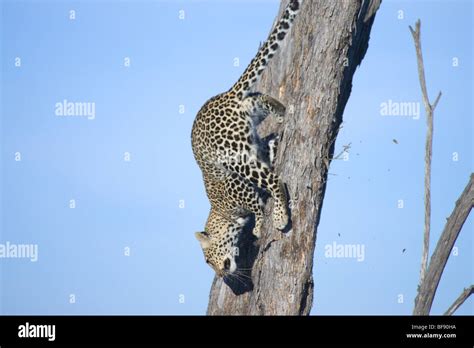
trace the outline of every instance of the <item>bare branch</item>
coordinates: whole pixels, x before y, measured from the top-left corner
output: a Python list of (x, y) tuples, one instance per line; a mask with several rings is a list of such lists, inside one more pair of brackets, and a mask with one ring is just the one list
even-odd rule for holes
[(457, 201), (453, 211), (447, 221), (441, 236), (438, 242), (435, 250), (430, 260), (429, 266), (427, 270), (426, 275), (418, 290), (418, 294), (415, 301), (414, 315), (429, 315), (434, 297), (441, 277), (450, 254), (456, 240), (473, 206), (474, 196), (474, 174), (471, 174), (470, 179), (460, 197)]
[(425, 203), (425, 215), (424, 234), (422, 258), (421, 262), (420, 279), (419, 284), (421, 285), (424, 279), (428, 265), (429, 246), (430, 234), (431, 210), (431, 194), (430, 190), (431, 186), (431, 172), (432, 152), (433, 130), (433, 112), (437, 105), (442, 94), (440, 91), (434, 104), (430, 104), (427, 91), (426, 84), (422, 51), (421, 46), (421, 30), (420, 32), (421, 23), (419, 19), (415, 26), (415, 31), (410, 25), (409, 28), (414, 40), (417, 58), (418, 72), (422, 94), (427, 120), (427, 133), (425, 147), (425, 181), (424, 185), (425, 189), (424, 199)]
[(425, 107), (425, 109), (429, 110), (431, 109), (429, 101), (428, 96), (425, 77), (424, 68), (423, 58), (421, 46), (421, 42), (420, 38), (421, 34), (420, 30), (421, 24), (420, 20), (417, 20), (415, 27), (415, 31), (410, 25), (409, 28), (413, 37), (415, 45), (417, 58), (418, 71), (419, 79), (421, 87), (423, 100)]
[(441, 97), (442, 93), (441, 90), (438, 94), (438, 95), (432, 107), (433, 112), (436, 107)]
[(334, 157), (333, 156), (333, 160), (339, 160), (344, 153), (348, 153), (351, 147), (351, 143), (346, 144), (348, 145), (343, 145), (343, 149)]
[(456, 299), (456, 300), (448, 309), (444, 314), (445, 315), (453, 315), (457, 309), (461, 306), (470, 295), (474, 293), (474, 285), (472, 285), (468, 288), (464, 289), (460, 296)]

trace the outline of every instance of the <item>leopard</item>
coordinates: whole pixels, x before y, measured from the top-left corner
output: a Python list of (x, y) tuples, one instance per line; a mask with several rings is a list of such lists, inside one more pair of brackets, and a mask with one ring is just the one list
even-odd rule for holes
[(272, 214), (273, 226), (282, 232), (289, 223), (288, 202), (284, 184), (274, 169), (279, 137), (275, 137), (267, 142), (258, 135), (257, 127), (269, 114), (276, 118), (278, 123), (284, 122), (286, 107), (276, 99), (268, 95), (254, 91), (256, 85), (269, 62), (275, 55), (293, 24), (301, 6), (301, 0), (291, 0), (287, 4), (270, 34), (235, 84), (227, 91), (210, 98), (199, 110), (192, 125), (191, 141), (194, 157), (202, 173), (205, 189), (211, 208), (203, 231), (194, 233), (203, 251), (206, 263), (213, 269), (218, 277), (225, 277), (236, 272), (237, 241), (252, 213), (255, 218), (252, 233), (258, 240), (261, 236), (264, 219), (264, 204), (261, 192), (266, 192), (274, 201)]

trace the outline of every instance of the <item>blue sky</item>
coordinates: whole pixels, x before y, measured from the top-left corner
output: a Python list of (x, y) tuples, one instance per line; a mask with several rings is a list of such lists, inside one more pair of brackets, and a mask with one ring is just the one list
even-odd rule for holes
[[(195, 113), (208, 98), (229, 88), (241, 74), (270, 29), (278, 9), (279, 1), (4, 1), (1, 6), (1, 60), (0, 243), (38, 244), (38, 262), (16, 258), (0, 258), (0, 314), (205, 314), (213, 273), (204, 261), (193, 232), (202, 230), (209, 208), (200, 173), (191, 153), (190, 132)], [(375, 21), (366, 57), (355, 75), (352, 93), (344, 114), (344, 126), (337, 140), (336, 153), (350, 142), (349, 159), (333, 161), (316, 243), (314, 270), (315, 294), (312, 314), (411, 314), (416, 293), (421, 256), (423, 225), (423, 160), (426, 125), (422, 107), (420, 118), (381, 115), (382, 102), (421, 102), (414, 46), (407, 26), (422, 18), (422, 40), (429, 93), (432, 100), (440, 89), (444, 92), (435, 114), (432, 187), (432, 251), (455, 202), (472, 172), (473, 92), (473, 4), (469, 1), (452, 1), (384, 1)], [(466, 286), (474, 283), (472, 215), (465, 225), (443, 275), (431, 313), (442, 314)], [(365, 260), (325, 258), (325, 246), (335, 243), (364, 245)], [(95, 103), (95, 118), (55, 115), (55, 104), (63, 101)], [(474, 303), (471, 297), (459, 310), (459, 314), (474, 314)], [(237, 56), (241, 66), (233, 66)]]

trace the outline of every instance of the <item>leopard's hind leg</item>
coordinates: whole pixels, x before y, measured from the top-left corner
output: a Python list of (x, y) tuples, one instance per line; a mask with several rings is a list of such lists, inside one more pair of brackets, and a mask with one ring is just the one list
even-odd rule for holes
[(262, 161), (256, 156), (249, 158), (249, 161), (241, 162), (234, 162), (224, 163), (224, 166), (233, 173), (237, 174), (244, 179), (249, 181), (258, 187), (269, 192), (274, 199), (274, 204), (273, 217), (274, 225), (277, 229), (282, 230), (285, 228), (288, 222), (287, 201), (286, 191), (283, 184), (279, 178), (277, 177), (268, 164)]

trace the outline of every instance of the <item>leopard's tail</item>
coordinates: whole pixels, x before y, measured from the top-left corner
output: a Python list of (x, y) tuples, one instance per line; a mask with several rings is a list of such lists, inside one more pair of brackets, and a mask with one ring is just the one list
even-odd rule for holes
[(257, 82), (268, 63), (280, 46), (280, 42), (283, 40), (290, 29), (299, 10), (301, 5), (301, 0), (290, 0), (281, 17), (266, 41), (260, 48), (258, 52), (237, 82), (234, 85), (228, 92), (233, 93), (240, 99), (244, 99), (250, 92), (252, 88)]

